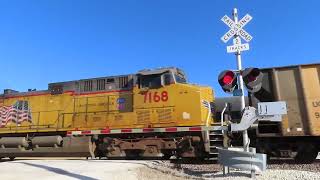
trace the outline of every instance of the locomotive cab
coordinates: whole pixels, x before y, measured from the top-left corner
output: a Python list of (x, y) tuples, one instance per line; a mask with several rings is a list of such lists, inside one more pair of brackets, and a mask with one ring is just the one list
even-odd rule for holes
[(138, 72), (138, 84), (140, 89), (155, 89), (159, 88), (173, 84), (182, 83), (187, 83), (185, 75), (183, 71), (177, 68), (162, 68), (164, 69), (150, 70), (143, 70)]
[(134, 90), (134, 97), (135, 108), (137, 111), (141, 109), (151, 109), (152, 113), (154, 109), (157, 112), (167, 112), (165, 113), (155, 113), (158, 120), (147, 122), (146, 123), (148, 127), (161, 126), (188, 126), (201, 125), (199, 126), (209, 125), (213, 120), (210, 114), (211, 109), (207, 105), (213, 101), (213, 92), (211, 88), (187, 83), (186, 75), (180, 68), (162, 68), (161, 69), (149, 70), (142, 70), (137, 73), (137, 81), (136, 90)]

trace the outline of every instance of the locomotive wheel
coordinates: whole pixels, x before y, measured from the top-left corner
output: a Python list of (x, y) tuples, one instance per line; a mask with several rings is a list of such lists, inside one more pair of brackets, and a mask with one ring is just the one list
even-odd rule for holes
[(138, 150), (126, 150), (125, 153), (126, 151), (126, 155), (125, 159), (130, 160), (138, 160), (140, 158), (139, 155), (141, 152)]
[(164, 160), (168, 160), (172, 157), (173, 153), (169, 152), (164, 152), (163, 155), (162, 159)]
[(318, 154), (318, 150), (313, 146), (315, 145), (309, 144), (308, 145), (304, 145), (303, 149), (302, 149), (298, 151), (296, 156), (294, 157), (296, 158), (294, 158), (297, 163), (305, 164), (309, 164), (313, 163), (316, 159)]

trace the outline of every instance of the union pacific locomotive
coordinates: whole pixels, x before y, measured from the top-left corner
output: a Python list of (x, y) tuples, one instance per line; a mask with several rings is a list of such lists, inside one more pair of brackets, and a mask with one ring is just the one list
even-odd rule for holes
[(216, 155), (216, 147), (223, 145), (221, 126), (213, 126), (218, 123), (213, 118), (211, 105), (214, 96), (212, 88), (187, 83), (185, 73), (180, 69), (173, 67), (139, 71), (135, 74), (97, 78), (55, 83), (48, 84), (48, 90), (35, 91), (31, 89), (27, 92), (20, 92), (8, 89), (4, 90), (4, 94), (0, 95), (1, 126), (0, 131), (0, 157), (8, 157), (12, 159), (16, 157), (29, 156), (76, 156), (118, 158), (169, 158), (174, 155), (179, 158), (208, 158)]

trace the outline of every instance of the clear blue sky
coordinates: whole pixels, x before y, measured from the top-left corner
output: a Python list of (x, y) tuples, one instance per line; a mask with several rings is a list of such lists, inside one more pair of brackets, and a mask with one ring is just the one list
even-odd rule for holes
[(320, 1), (316, 0), (300, 1), (285, 0), (277, 1), (250, 1), (240, 0), (236, 1), (214, 0), (203, 1), (189, 0), (100, 0), (56, 0), (20, 1), (12, 0), (8, 1), (2, 0), (0, 4), (0, 89), (9, 88), (24, 91), (29, 88), (46, 89), (49, 82), (65, 81), (92, 77), (133, 73), (140, 69), (167, 66), (177, 66), (185, 70), (191, 82), (199, 84), (210, 85), (216, 90), (218, 96), (224, 95), (217, 83), (217, 75), (224, 69), (236, 68), (235, 55), (226, 53), (226, 46), (219, 38), (229, 29), (220, 20), (225, 13), (231, 16), (232, 8), (238, 7), (240, 18), (247, 13), (253, 16), (253, 20), (244, 28), (254, 37), (250, 44), (251, 50), (243, 53), (244, 66), (267, 67), (320, 62), (320, 39), (319, 35), (320, 29), (319, 11)]

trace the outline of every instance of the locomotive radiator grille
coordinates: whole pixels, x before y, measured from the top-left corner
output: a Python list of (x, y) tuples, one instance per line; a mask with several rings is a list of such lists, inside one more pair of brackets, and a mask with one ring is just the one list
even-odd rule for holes
[(140, 110), (142, 111), (137, 111), (137, 120), (136, 124), (145, 124), (149, 122), (150, 120), (150, 111), (148, 110)]

